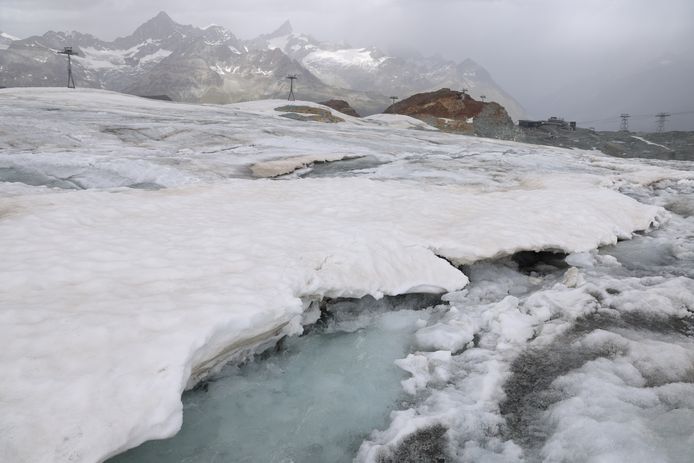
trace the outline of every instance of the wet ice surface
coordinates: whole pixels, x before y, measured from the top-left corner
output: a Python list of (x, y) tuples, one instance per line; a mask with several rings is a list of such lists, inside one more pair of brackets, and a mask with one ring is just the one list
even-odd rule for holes
[(348, 176), (371, 171), (385, 162), (379, 161), (376, 157), (370, 156), (330, 163), (318, 164), (307, 170), (299, 176), (306, 177), (327, 177)]
[(688, 183), (676, 184), (665, 182), (660, 186), (648, 191), (629, 191), (633, 196), (643, 202), (661, 205), (673, 213), (666, 227), (660, 230), (656, 230), (646, 235), (637, 235), (634, 239), (621, 242), (614, 246), (605, 247), (601, 252), (613, 256), (627, 269), (638, 275), (682, 275), (694, 279), (694, 225), (694, 214), (690, 211), (694, 210), (694, 185)]
[[(593, 252), (567, 256), (519, 255), (517, 259), (475, 264), (465, 269), (471, 281), (466, 290), (443, 297), (451, 302), (438, 320), (435, 310), (428, 326), (415, 333), (423, 351), (409, 356), (402, 364), (415, 382), (426, 385), (413, 390), (416, 406), (397, 412), (389, 430), (375, 432), (360, 448), (360, 460), (416, 461), (423, 448), (439, 448), (439, 461), (578, 462), (588, 461), (689, 462), (694, 451), (694, 285), (694, 219), (685, 214), (673, 216), (660, 230)], [(690, 200), (691, 183), (653, 185), (630, 193), (655, 204)], [(440, 348), (456, 349), (445, 329), (456, 324), (472, 327), (466, 349), (443, 362), (428, 346), (438, 340)], [(441, 382), (433, 372), (443, 366), (446, 380)], [(443, 426), (446, 433), (427, 431)]]
[(184, 395), (184, 424), (178, 435), (171, 439), (150, 442), (109, 461), (113, 463), (238, 462), (296, 463), (351, 462), (362, 441), (372, 430), (387, 425), (389, 412), (398, 406), (402, 393), (399, 384), (404, 375), (392, 362), (409, 351), (417, 321), (428, 319), (428, 311), (400, 310), (396, 307), (384, 307), (371, 299), (371, 304), (358, 307), (349, 302), (340, 303), (332, 309), (339, 313), (304, 336), (287, 340), (279, 352), (260, 357), (243, 366), (229, 366), (218, 376)]

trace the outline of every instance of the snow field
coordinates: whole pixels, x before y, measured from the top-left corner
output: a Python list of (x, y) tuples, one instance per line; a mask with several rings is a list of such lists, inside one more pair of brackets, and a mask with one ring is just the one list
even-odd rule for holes
[[(557, 248), (577, 252), (615, 241), (651, 224), (659, 210), (606, 190), (587, 192), (541, 191), (512, 194), (469, 195), (448, 187), (427, 187), (362, 179), (328, 179), (278, 182), (245, 181), (156, 192), (137, 191), (87, 192), (17, 197), (2, 201), (7, 213), (0, 223), (3, 249), (7, 249), (2, 270), (2, 338), (13, 340), (2, 354), (4, 395), (10, 399), (10, 413), (3, 415), (9, 454), (21, 461), (51, 461), (69, 454), (80, 461), (96, 461), (150, 439), (172, 435), (180, 425), (180, 395), (192, 374), (196, 379), (244, 346), (250, 347), (279, 334), (295, 334), (301, 331), (302, 298), (376, 296), (414, 292), (449, 292), (463, 287), (468, 279), (433, 252), (462, 263), (523, 249)], [(497, 232), (501, 221), (514, 216), (514, 233)], [(35, 428), (36, 421), (44, 423), (45, 435)], [(585, 220), (602, 226), (586, 229)], [(45, 445), (31, 445), (38, 439)]]
[[(468, 442), (469, 449), (450, 449), (462, 458), (502, 455), (512, 460), (523, 453), (519, 443), (489, 431), (503, 429), (504, 418), (498, 409), (513, 362), (526, 344), (549, 342), (569, 329), (570, 321), (595, 309), (592, 287), (608, 288), (583, 265), (590, 261), (598, 270), (616, 262), (615, 258), (585, 253), (668, 221), (668, 215), (661, 207), (645, 205), (608, 188), (648, 188), (663, 181), (690, 182), (694, 174), (673, 164), (611, 159), (595, 153), (563, 150), (399, 128), (403, 120), (351, 120), (338, 124), (302, 123), (281, 118), (276, 101), (223, 106), (200, 106), (160, 102), (94, 90), (0, 89), (0, 120), (9, 130), (0, 133), (0, 243), (4, 254), (0, 269), (0, 338), (10, 340), (1, 355), (0, 461), (99, 461), (148, 440), (173, 435), (181, 425), (181, 392), (226, 362), (249, 356), (316, 319), (310, 303), (324, 297), (356, 297), (417, 292), (449, 293), (450, 307), (415, 333), (419, 350), (397, 364), (414, 375), (402, 385), (422, 401), (419, 407), (394, 413), (392, 425), (363, 444), (358, 458), (368, 460), (391, 449), (410, 432), (440, 422), (449, 426), (450, 442)], [(335, 153), (376, 158), (376, 166), (346, 173), (349, 178), (245, 180), (252, 164), (308, 156), (313, 159)], [(570, 252), (572, 269), (560, 278), (527, 277), (496, 268), (467, 292), (459, 292), (469, 280), (455, 265), (501, 258), (525, 249)], [(611, 294), (618, 311), (644, 300), (674, 301), (672, 294), (687, 294), (689, 282), (669, 283), (640, 280), (620, 283), (620, 294), (635, 291), (625, 302)], [(551, 446), (533, 451), (546, 452), (569, 445), (557, 435)], [(673, 316), (683, 315), (666, 304), (664, 311)], [(689, 307), (686, 297), (671, 307)]]

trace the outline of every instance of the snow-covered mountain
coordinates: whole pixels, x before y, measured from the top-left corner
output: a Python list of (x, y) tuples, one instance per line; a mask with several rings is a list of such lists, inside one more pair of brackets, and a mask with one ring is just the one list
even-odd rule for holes
[(227, 42), (238, 45), (238, 40), (227, 31), (204, 30), (175, 23), (166, 13), (162, 12), (137, 28), (130, 36), (118, 38), (111, 42), (105, 42), (91, 35), (77, 32), (48, 32), (42, 36), (36, 36), (13, 42), (0, 56), (0, 65), (4, 65), (7, 70), (0, 78), (1, 86), (28, 86), (55, 85), (65, 80), (65, 58), (55, 53), (65, 46), (71, 46), (79, 54), (73, 61), (73, 72), (79, 86), (102, 88), (120, 91), (126, 91), (142, 77), (157, 80), (156, 74), (151, 74), (156, 66), (175, 51), (186, 47), (199, 38), (218, 42), (222, 37)]
[(11, 35), (7, 33), (0, 31), (0, 50), (2, 50), (7, 49), (12, 42), (18, 40), (18, 38)]
[(403, 58), (387, 55), (375, 48), (355, 48), (348, 45), (321, 42), (307, 35), (294, 33), (290, 23), (286, 22), (276, 31), (248, 41), (241, 40), (222, 26), (210, 26), (204, 29), (176, 23), (166, 13), (162, 12), (140, 26), (130, 35), (107, 42), (90, 35), (77, 32), (51, 32), (22, 40), (4, 39), (0, 46), (0, 86), (57, 86), (66, 81), (65, 58), (55, 53), (70, 45), (80, 55), (73, 60), (73, 73), (78, 86), (100, 88), (141, 95), (167, 95), (175, 100), (195, 102), (224, 103), (262, 98), (283, 97), (287, 92), (286, 74), (298, 74), (298, 93), (301, 99), (320, 101), (335, 98), (347, 100), (361, 113), (368, 114), (381, 111), (388, 105), (390, 94), (405, 97), (414, 93), (446, 87), (457, 89), (467, 88), (474, 97), (483, 95), (504, 105), (514, 119), (521, 117), (524, 111), (516, 101), (499, 87), (482, 67), (470, 60), (457, 63), (438, 58)]
[(486, 96), (488, 100), (500, 102), (514, 119), (522, 117), (525, 112), (521, 105), (495, 83), (490, 74), (480, 65), (469, 59), (458, 63), (438, 57), (405, 57), (390, 56), (375, 47), (365, 48), (357, 48), (344, 44), (321, 42), (305, 34), (294, 33), (291, 24), (287, 21), (273, 33), (261, 36), (250, 42), (249, 46), (260, 49), (265, 48), (272, 49), (279, 48), (289, 56), (297, 60), (307, 69), (327, 84), (359, 91), (375, 91), (387, 96), (394, 95), (405, 97), (415, 93), (431, 91), (446, 87), (459, 90), (466, 89), (474, 97)]

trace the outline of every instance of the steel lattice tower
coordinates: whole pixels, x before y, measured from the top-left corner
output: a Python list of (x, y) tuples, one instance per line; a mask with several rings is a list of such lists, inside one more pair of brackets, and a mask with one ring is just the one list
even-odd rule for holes
[(399, 98), (400, 97), (394, 96), (390, 96), (389, 98), (392, 102), (391, 106), (392, 105), (396, 104), (395, 103)]
[(290, 81), (290, 90), (288, 98), (288, 101), (295, 101), (294, 86), (294, 81), (298, 79), (298, 76), (294, 74), (290, 75), (289, 74), (286, 78)]
[(72, 47), (64, 47), (63, 51), (57, 53), (67, 55), (68, 61), (68, 73), (67, 88), (75, 88), (75, 84), (72, 72), (71, 63), (71, 56), (79, 54), (73, 51)]
[(621, 121), (621, 123), (620, 130), (628, 132), (629, 130), (628, 123), (629, 125), (628, 120), (631, 116), (627, 113), (623, 113), (620, 115)]
[(656, 129), (657, 133), (661, 133), (663, 132), (665, 127), (665, 123), (667, 119), (671, 115), (668, 113), (660, 113), (656, 114), (656, 116), (657, 121), (656, 122)]

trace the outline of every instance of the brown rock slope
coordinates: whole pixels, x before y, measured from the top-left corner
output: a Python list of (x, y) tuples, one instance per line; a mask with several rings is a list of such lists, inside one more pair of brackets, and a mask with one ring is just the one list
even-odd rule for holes
[(445, 88), (434, 92), (416, 94), (392, 105), (384, 111), (385, 113), (406, 115), (417, 118), (442, 130), (459, 133), (471, 134), (488, 137), (502, 137), (514, 129), (513, 121), (507, 113), (504, 107), (495, 102), (484, 102), (475, 100), (468, 95), (460, 92)]
[(344, 114), (355, 117), (361, 117), (350, 105), (347, 101), (343, 100), (335, 99), (330, 100), (319, 103), (320, 104), (331, 108)]

